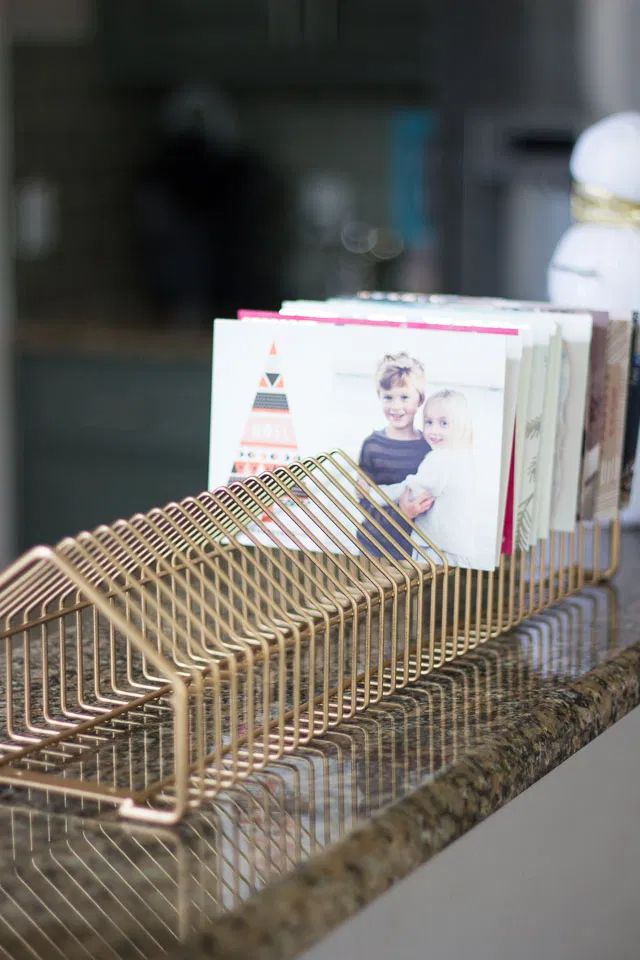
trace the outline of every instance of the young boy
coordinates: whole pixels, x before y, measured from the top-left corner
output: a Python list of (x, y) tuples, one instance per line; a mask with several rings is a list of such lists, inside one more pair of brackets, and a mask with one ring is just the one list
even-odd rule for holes
[[(359, 465), (372, 481), (377, 485), (398, 483), (417, 471), (418, 467), (431, 448), (421, 432), (414, 427), (415, 415), (424, 402), (424, 368), (420, 362), (404, 353), (393, 355), (386, 355), (379, 364), (375, 376), (376, 388), (387, 423), (385, 429), (373, 431), (365, 440), (360, 451)], [(395, 529), (387, 517), (395, 509), (388, 506), (379, 511), (365, 496), (359, 501), (366, 513), (363, 525), (367, 535), (359, 530), (358, 539), (368, 553), (378, 557), (383, 556), (381, 547), (396, 559), (404, 559), (412, 553), (413, 546), (408, 538)], [(389, 536), (383, 535), (368, 518), (374, 518)], [(401, 527), (410, 532), (409, 525), (394, 515)], [(404, 556), (399, 547), (406, 551)]]

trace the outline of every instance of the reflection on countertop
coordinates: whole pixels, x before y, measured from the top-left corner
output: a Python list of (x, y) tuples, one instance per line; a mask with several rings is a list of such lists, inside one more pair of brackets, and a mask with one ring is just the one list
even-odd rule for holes
[[(291, 957), (566, 757), (637, 703), (640, 669), (637, 617), (640, 606), (633, 583), (640, 555), (640, 536), (627, 533), (623, 539), (623, 567), (616, 586), (591, 587), (530, 621), (506, 637), (488, 643), (398, 693), (208, 803), (176, 829), (143, 828), (119, 822), (112, 810), (76, 800), (5, 789), (0, 807), (3, 909), (0, 918), (0, 946), (5, 957), (117, 958), (185, 955), (181, 945), (190, 940), (189, 956)], [(133, 742), (118, 741), (118, 766), (137, 762)]]

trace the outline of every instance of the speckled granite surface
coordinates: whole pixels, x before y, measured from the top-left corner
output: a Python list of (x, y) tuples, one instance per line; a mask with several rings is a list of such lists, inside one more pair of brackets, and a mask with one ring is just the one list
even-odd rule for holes
[(518, 793), (640, 703), (640, 593), (635, 585), (640, 564), (640, 534), (624, 536), (622, 568), (614, 586), (591, 588), (498, 641), (491, 642), (316, 741), (195, 813), (176, 830), (143, 829), (119, 822), (115, 814), (75, 802), (6, 790), (0, 808), (0, 954), (14, 958), (246, 957), (261, 960), (293, 957)]

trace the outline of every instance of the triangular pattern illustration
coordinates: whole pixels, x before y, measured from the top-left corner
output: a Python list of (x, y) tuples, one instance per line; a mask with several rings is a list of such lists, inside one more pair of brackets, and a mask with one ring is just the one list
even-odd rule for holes
[(299, 453), (287, 395), (285, 391), (280, 358), (274, 341), (270, 348), (264, 370), (260, 377), (258, 387), (249, 416), (242, 435), (238, 455), (232, 466), (230, 481), (244, 478), (266, 471), (270, 471), (297, 458)]

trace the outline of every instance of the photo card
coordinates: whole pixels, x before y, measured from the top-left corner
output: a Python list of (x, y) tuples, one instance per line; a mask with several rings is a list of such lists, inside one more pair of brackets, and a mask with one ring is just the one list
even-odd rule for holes
[[(469, 303), (442, 306), (395, 297), (382, 302), (358, 296), (354, 298), (332, 298), (327, 301), (284, 301), (280, 314), (320, 317), (324, 315), (345, 318), (353, 318), (351, 322), (386, 324), (401, 323), (415, 329), (443, 322), (454, 327), (472, 327), (489, 333), (502, 332), (511, 334), (506, 341), (505, 410), (503, 426), (502, 463), (499, 520), (499, 548), (503, 554), (511, 554), (516, 543), (516, 525), (514, 513), (518, 503), (516, 488), (519, 482), (516, 472), (516, 461), (524, 441), (524, 430), (532, 356), (532, 336), (528, 327), (517, 314), (513, 323), (505, 314)], [(515, 434), (516, 423), (522, 426), (517, 438)]]
[[(492, 335), (471, 326), (457, 328), (444, 324), (415, 328), (409, 326), (341, 323), (337, 318), (292, 320), (244, 314), (242, 321), (216, 320), (214, 341), (210, 465), (210, 487), (249, 477), (327, 450), (344, 450), (366, 473), (372, 485), (361, 491), (357, 539), (367, 551), (396, 551), (397, 558), (406, 558), (408, 546), (415, 561), (424, 562), (433, 543), (451, 564), (493, 570), (498, 560), (505, 404), (506, 340), (517, 333), (499, 329)], [(376, 515), (386, 521), (387, 504), (379, 489), (398, 506), (392, 509), (414, 524), (399, 532), (396, 524), (370, 523)]]

